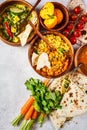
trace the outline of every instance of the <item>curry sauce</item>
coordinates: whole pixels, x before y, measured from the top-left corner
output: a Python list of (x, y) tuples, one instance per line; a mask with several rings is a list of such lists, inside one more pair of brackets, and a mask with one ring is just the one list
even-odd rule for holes
[(87, 75), (87, 46), (84, 46), (78, 56), (78, 60), (77, 58), (78, 62), (78, 64), (82, 63), (83, 65), (80, 67), (82, 72), (86, 75)]

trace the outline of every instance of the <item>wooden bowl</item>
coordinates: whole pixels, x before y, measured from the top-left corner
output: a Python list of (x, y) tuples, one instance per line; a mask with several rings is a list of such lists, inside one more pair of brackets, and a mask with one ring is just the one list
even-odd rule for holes
[[(52, 32), (46, 31), (48, 32), (44, 32), (43, 35), (52, 34), (56, 36), (57, 36), (61, 37), (64, 42), (66, 42), (69, 47), (69, 53), (70, 51), (69, 55), (70, 53), (69, 58), (69, 63), (66, 70), (65, 71), (60, 73), (60, 74), (53, 76), (55, 75), (47, 75), (42, 72), (40, 71), (42, 70), (36, 70), (36, 66), (33, 66), (32, 63), (32, 55), (34, 51), (33, 51), (35, 43), (38, 43), (38, 39), (40, 39), (37, 35), (32, 41), (31, 45), (28, 50), (28, 58), (31, 65), (34, 70), (40, 75), (47, 78), (52, 78), (59, 77), (63, 75), (69, 71), (72, 66), (74, 54), (74, 50), (70, 42), (65, 36), (58, 32)], [(51, 53), (51, 50), (50, 51)], [(56, 55), (55, 56), (56, 58)]]
[(61, 10), (63, 14), (63, 19), (61, 23), (56, 25), (55, 27), (50, 29), (48, 28), (44, 25), (44, 21), (40, 16), (39, 14), (39, 16), (40, 22), (43, 28), (50, 31), (59, 31), (65, 28), (69, 21), (69, 14), (67, 8), (62, 4), (58, 2), (51, 2), (53, 3), (55, 8), (57, 8)]
[(87, 44), (86, 44), (82, 46), (76, 51), (74, 61), (75, 67), (78, 67), (80, 64), (80, 68), (79, 66), (78, 71), (82, 74), (86, 75), (87, 77)]
[[(31, 9), (32, 7), (33, 6), (29, 3), (23, 0), (14, 0), (16, 1), (10, 0), (8, 0), (6, 1), (1, 4), (0, 5), (0, 15), (8, 6), (12, 5), (11, 6), (14, 4), (19, 4), (24, 5), (28, 8)], [(9, 45), (16, 46), (21, 46), (21, 45), (20, 41), (16, 43), (12, 42), (9, 41), (5, 39), (1, 36), (0, 35), (0, 39), (4, 42)], [(32, 40), (35, 35), (35, 31), (32, 31), (28, 39), (27, 38), (27, 43), (28, 43)], [(36, 11), (35, 10), (33, 11), (35, 15), (37, 18), (37, 23), (36, 28), (39, 29), (39, 19)]]

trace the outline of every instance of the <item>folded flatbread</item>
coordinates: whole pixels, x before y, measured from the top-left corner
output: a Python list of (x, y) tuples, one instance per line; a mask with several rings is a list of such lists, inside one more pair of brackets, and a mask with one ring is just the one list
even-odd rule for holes
[(64, 123), (67, 119), (68, 118), (77, 116), (82, 114), (86, 112), (87, 112), (87, 77), (77, 72), (73, 72), (73, 71), (69, 73), (62, 77), (55, 79), (49, 87), (52, 91), (52, 89), (59, 90), (61, 91), (61, 80), (64, 81), (62, 80), (66, 77), (64, 76), (68, 76), (69, 80), (70, 78), (70, 83), (65, 93), (64, 94), (62, 101), (61, 100), (62, 109), (58, 109), (52, 112), (51, 111), (50, 118), (56, 130), (58, 130)]

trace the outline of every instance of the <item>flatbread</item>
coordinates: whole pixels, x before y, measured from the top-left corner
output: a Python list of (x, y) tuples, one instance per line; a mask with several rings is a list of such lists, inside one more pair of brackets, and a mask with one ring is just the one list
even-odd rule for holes
[(68, 10), (72, 10), (74, 7), (79, 6), (84, 10), (85, 9), (86, 9), (85, 5), (83, 1), (84, 0), (68, 0), (68, 5), (67, 6)]
[[(31, 24), (27, 24), (24, 31), (19, 34), (18, 36), (20, 40), (21, 44), (21, 46), (24, 46), (27, 42), (27, 40), (31, 33), (33, 29), (32, 28), (30, 25)], [(37, 22), (37, 18), (35, 16), (32, 20), (32, 22), (35, 26)]]
[(38, 65), (37, 64), (37, 60), (39, 56), (39, 55), (33, 52), (32, 57), (32, 66)]
[(63, 98), (61, 102), (62, 108), (63, 109), (58, 109), (57, 111), (60, 117), (61, 116), (68, 117), (72, 117), (80, 115), (86, 112), (87, 112), (87, 94), (80, 88), (75, 84), (73, 83), (74, 84), (70, 84), (70, 85), (67, 92), (65, 93)]
[(51, 67), (48, 57), (47, 53), (43, 52), (39, 57), (37, 62), (37, 66), (36, 69), (39, 70), (44, 67), (47, 66), (50, 70)]
[(58, 113), (57, 111), (53, 111), (55, 112), (51, 112), (50, 116), (51, 122), (52, 122), (55, 129), (56, 130), (58, 130), (62, 125), (63, 127), (64, 122), (65, 124), (66, 118), (67, 117), (61, 116), (59, 118)]
[(70, 72), (64, 76), (63, 76), (59, 78), (55, 79), (49, 87), (52, 91), (53, 89), (56, 90), (60, 90), (61, 92), (61, 80), (63, 80), (65, 76), (69, 76), (70, 82), (69, 87), (68, 87), (66, 92), (65, 93), (61, 102), (62, 108), (63, 109), (59, 109), (52, 112), (49, 117), (50, 117), (51, 120), (56, 130), (58, 130), (64, 123), (67, 119), (68, 118), (77, 116), (82, 114), (86, 112), (87, 112), (87, 92), (86, 94), (87, 90), (87, 77), (75, 71), (71, 71), (73, 72)]
[(72, 82), (76, 84), (76, 85), (82, 89), (83, 89), (84, 92), (87, 91), (87, 77), (84, 75), (83, 75), (76, 71), (72, 71), (63, 76), (59, 78), (54, 79), (54, 80), (49, 87), (50, 90), (56, 90), (54, 91), (59, 90), (61, 93), (61, 80), (63, 80), (66, 76), (70, 76), (69, 77), (71, 84)]

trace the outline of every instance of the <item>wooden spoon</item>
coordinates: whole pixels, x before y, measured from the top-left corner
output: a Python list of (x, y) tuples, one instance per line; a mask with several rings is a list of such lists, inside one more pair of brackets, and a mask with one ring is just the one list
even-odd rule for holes
[(32, 8), (29, 12), (25, 19), (23, 21), (19, 26), (20, 28), (20, 32), (24, 31), (21, 29), (26, 26), (28, 22), (28, 18), (32, 12), (40, 2), (42, 0), (37, 0)]
[(75, 71), (77, 71), (80, 67), (84, 65), (83, 63), (79, 63), (78, 66), (73, 69)]
[(51, 50), (56, 50), (56, 48), (52, 47), (50, 43), (41, 33), (30, 20), (29, 23), (38, 36), (46, 43), (47, 43), (47, 44)]

